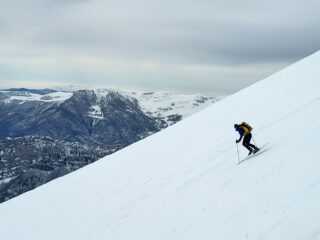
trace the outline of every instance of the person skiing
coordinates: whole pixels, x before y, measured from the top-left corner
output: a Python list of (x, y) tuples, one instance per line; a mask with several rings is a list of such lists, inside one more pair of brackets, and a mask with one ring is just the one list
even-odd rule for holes
[(243, 138), (243, 146), (247, 148), (249, 150), (249, 154), (247, 155), (250, 155), (259, 151), (260, 149), (254, 145), (250, 143), (252, 136), (251, 132), (252, 128), (250, 125), (244, 122), (239, 125), (238, 124), (234, 124), (234, 127), (236, 131), (240, 134), (240, 138), (237, 140), (236, 141), (237, 145)]

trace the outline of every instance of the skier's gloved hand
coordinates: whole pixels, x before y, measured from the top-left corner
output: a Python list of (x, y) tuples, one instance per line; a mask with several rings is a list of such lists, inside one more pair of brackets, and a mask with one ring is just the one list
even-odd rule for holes
[(239, 143), (240, 141), (241, 140), (236, 140), (236, 143)]

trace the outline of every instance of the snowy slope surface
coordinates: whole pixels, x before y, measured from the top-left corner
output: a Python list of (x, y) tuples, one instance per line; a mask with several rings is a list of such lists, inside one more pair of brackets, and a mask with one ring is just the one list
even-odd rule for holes
[(161, 91), (159, 92), (128, 92), (128, 90), (126, 94), (132, 97), (137, 99), (142, 109), (152, 117), (158, 117), (160, 116), (165, 118), (171, 115), (179, 114), (184, 118), (189, 116), (205, 108), (222, 99), (224, 96), (205, 96), (197, 94), (185, 94), (170, 92)]
[[(15, 100), (22, 101), (22, 102), (33, 101), (52, 102), (63, 102), (72, 97), (72, 93), (68, 92), (56, 92), (43, 95), (32, 93), (19, 93), (19, 92), (15, 94), (13, 93), (11, 97), (7, 99), (6, 98), (5, 102), (11, 102)], [(0, 91), (1, 92), (6, 93), (10, 93), (12, 92), (4, 91)]]
[[(311, 56), (265, 79), (162, 131), (82, 169), (0, 205), (0, 239), (12, 240), (31, 239), (35, 240), (52, 239), (102, 240), (106, 239), (119, 240), (137, 239), (142, 240), (195, 239), (252, 240), (283, 240), (320, 239), (320, 153), (319, 148), (320, 130), (320, 51)], [(255, 140), (258, 144), (269, 143), (265, 152), (238, 165), (233, 124), (245, 120), (254, 126), (253, 132)], [(240, 154), (243, 159), (248, 152), (240, 146)]]

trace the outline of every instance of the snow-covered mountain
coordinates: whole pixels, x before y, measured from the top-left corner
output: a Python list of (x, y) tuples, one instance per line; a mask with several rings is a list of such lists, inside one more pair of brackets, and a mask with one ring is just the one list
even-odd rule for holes
[[(2, 97), (0, 101), (0, 137), (45, 136), (60, 140), (90, 144), (112, 145), (116, 144), (120, 144), (124, 145), (132, 143), (159, 130), (159, 124), (157, 120), (150, 117), (142, 111), (136, 99), (126, 97), (116, 92), (111, 91), (103, 96), (92, 90), (82, 90), (72, 93), (66, 93), (56, 92), (43, 95), (27, 92), (11, 92), (5, 91), (0, 93)], [(99, 119), (98, 114), (104, 114)]]
[[(320, 210), (318, 200), (320, 196), (320, 154), (319, 150), (320, 129), (320, 51), (309, 57), (259, 82), (168, 128), (75, 172), (0, 205), (0, 238), (8, 240), (30, 239), (37, 240), (48, 239), (65, 240), (69, 239), (86, 240), (111, 239), (115, 240), (138, 239), (142, 240), (173, 239), (282, 240), (320, 239)], [(269, 143), (264, 152), (239, 165), (238, 163), (233, 124), (244, 120), (252, 124), (254, 139), (258, 145)], [(240, 145), (240, 157), (245, 158), (247, 151)]]
[[(117, 95), (135, 101), (137, 100), (142, 111), (147, 115), (152, 118), (160, 120), (160, 128), (164, 128), (173, 124), (199, 111), (224, 98), (224, 96), (209, 96), (197, 94), (186, 94), (170, 92), (152, 92), (134, 91), (115, 89), (96, 89), (91, 91), (86, 90), (87, 93), (93, 93), (98, 96), (99, 101), (91, 106), (86, 115), (97, 120), (104, 120), (102, 110), (105, 106), (101, 100), (111, 94), (117, 93)], [(45, 89), (41, 90), (21, 88), (13, 88), (0, 91), (0, 101), (2, 100), (4, 104), (16, 105), (29, 104), (32, 102), (39, 102), (43, 104), (50, 103), (57, 103), (61, 104), (71, 98), (80, 91), (69, 92), (65, 91), (58, 91), (51, 89)]]
[(138, 100), (139, 104), (146, 114), (154, 118), (158, 118), (165, 121), (169, 126), (199, 111), (224, 98), (223, 96), (208, 96), (197, 94), (185, 94), (170, 92), (160, 91), (162, 92), (129, 92), (125, 92), (125, 94), (129, 95)]
[(51, 89), (36, 89), (16, 88), (13, 88), (9, 89), (5, 89), (0, 91), (0, 96), (2, 96), (1, 99), (6, 100), (3, 102), (7, 103), (11, 103), (14, 102), (20, 104), (22, 104), (26, 102), (38, 101), (39, 102), (63, 102), (68, 99), (72, 97), (73, 93), (71, 92), (59, 92), (55, 90)]

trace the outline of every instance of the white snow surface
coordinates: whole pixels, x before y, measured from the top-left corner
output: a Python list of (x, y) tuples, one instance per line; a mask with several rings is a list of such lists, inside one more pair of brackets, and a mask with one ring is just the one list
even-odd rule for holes
[(98, 119), (102, 119), (104, 118), (103, 113), (100, 106), (98, 105), (94, 105), (90, 107), (88, 115), (90, 117)]
[[(161, 91), (157, 92), (127, 92), (127, 94), (138, 100), (141, 107), (146, 113), (153, 117), (166, 117), (177, 114), (182, 116), (183, 119), (205, 108), (222, 99), (224, 96), (205, 96), (198, 94), (184, 94), (172, 92)], [(201, 102), (199, 101), (204, 100)]]
[[(14, 95), (4, 101), (9, 102), (13, 102), (11, 101), (15, 100), (21, 101), (21, 103), (29, 101), (33, 101), (52, 102), (63, 102), (72, 97), (72, 93), (68, 92), (56, 92), (52, 93), (44, 95), (29, 93), (18, 95)], [(1, 92), (5, 92), (7, 91), (3, 91)]]
[[(149, 240), (205, 239), (234, 240), (315, 240), (320, 239), (320, 154), (319, 150), (320, 128), (320, 51), (297, 63), (247, 88), (164, 130), (77, 171), (0, 205), (0, 239), (13, 240), (29, 239), (38, 240), (48, 239), (63, 240), (71, 239), (84, 240), (126, 240), (130, 239)], [(237, 137), (232, 124), (247, 120), (253, 127), (253, 136), (258, 145), (269, 143), (264, 152), (238, 165), (235, 140)], [(245, 158), (248, 151), (239, 145), (240, 158)]]

